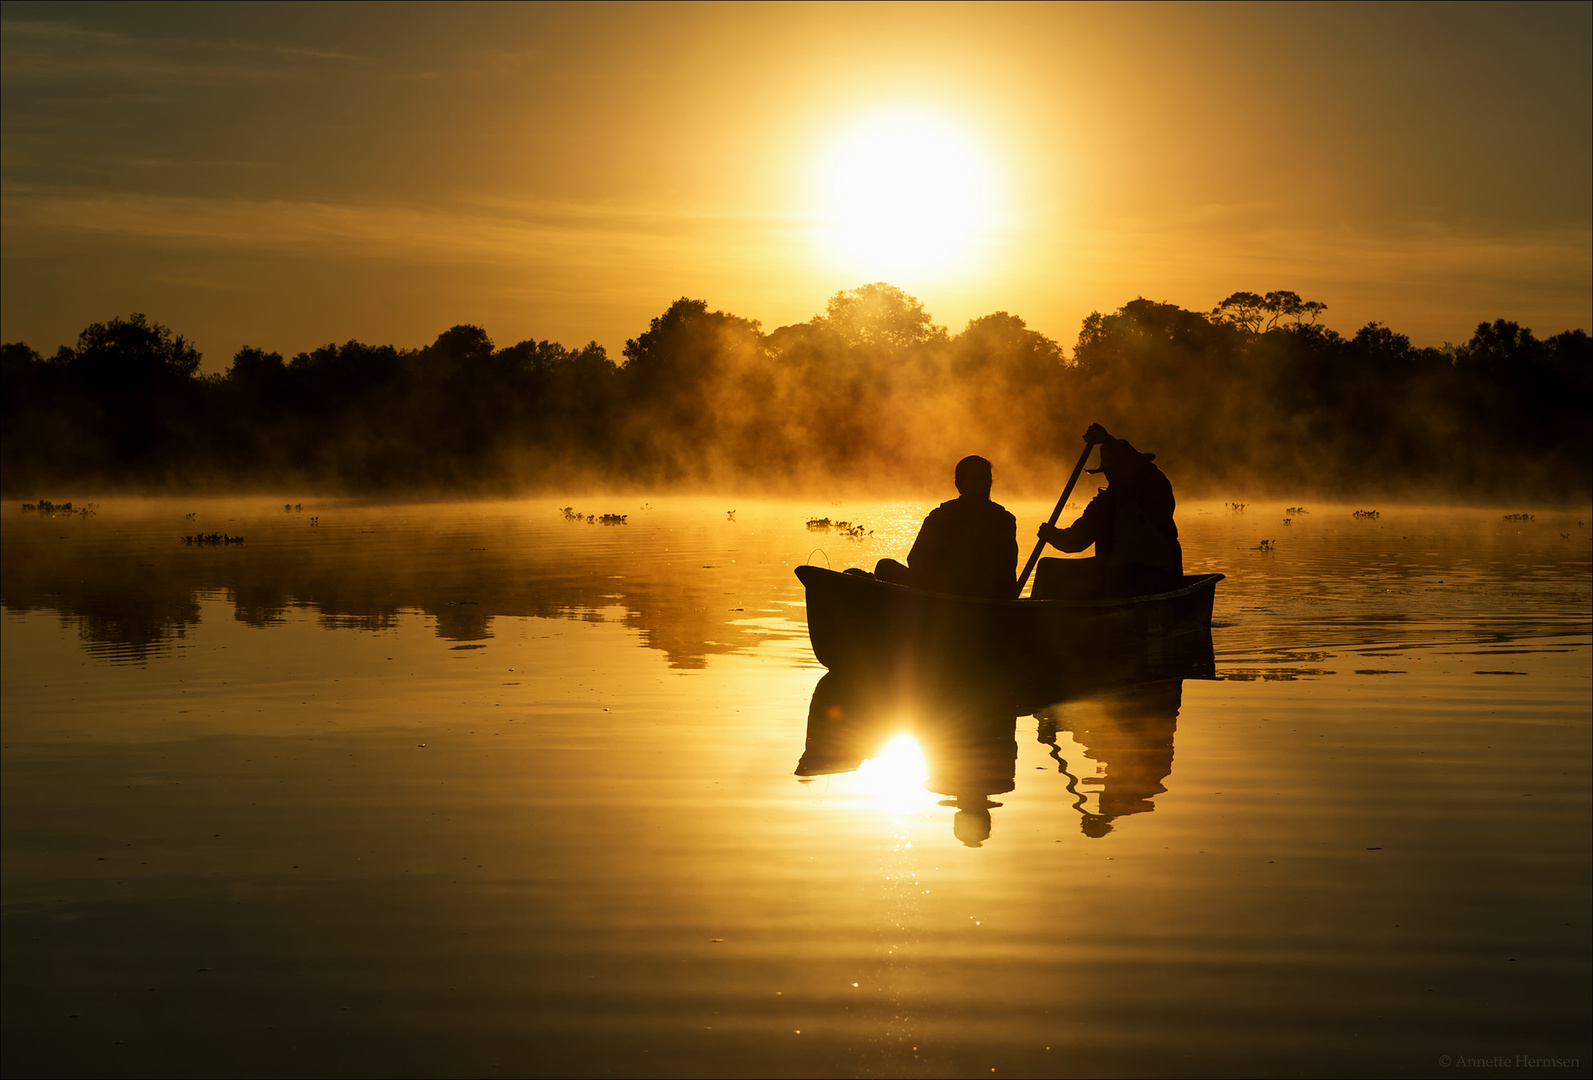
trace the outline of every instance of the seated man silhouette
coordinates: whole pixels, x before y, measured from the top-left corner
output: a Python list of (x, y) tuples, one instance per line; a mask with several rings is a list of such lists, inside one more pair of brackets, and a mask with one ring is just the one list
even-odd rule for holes
[(1153, 462), (1154, 454), (1141, 454), (1128, 441), (1112, 437), (1100, 424), (1091, 424), (1084, 437), (1088, 443), (1100, 446), (1100, 468), (1089, 472), (1105, 474), (1109, 486), (1100, 490), (1075, 523), (1065, 529), (1041, 524), (1037, 536), (1063, 552), (1076, 553), (1095, 546), (1094, 557), (1081, 560), (1041, 559), (1031, 596), (1042, 599), (1088, 599), (1113, 598), (1170, 591), (1183, 585), (1182, 553), (1174, 518), (1175, 500), (1169, 480)]
[(989, 498), (994, 478), (990, 461), (976, 455), (963, 458), (955, 468), (955, 484), (960, 497), (941, 504), (928, 515), (921, 527), (905, 565), (892, 559), (881, 559), (874, 574), (880, 580), (942, 593), (993, 599), (1015, 599), (1016, 591), (1017, 542), (1015, 517)]

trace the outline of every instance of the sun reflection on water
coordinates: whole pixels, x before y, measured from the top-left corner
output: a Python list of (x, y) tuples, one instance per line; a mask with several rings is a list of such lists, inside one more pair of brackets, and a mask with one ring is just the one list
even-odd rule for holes
[(894, 811), (902, 812), (923, 808), (934, 804), (936, 797), (922, 786), (929, 776), (928, 765), (920, 745), (911, 734), (901, 733), (889, 740), (874, 757), (863, 760), (856, 770), (865, 790), (872, 794), (884, 806)]

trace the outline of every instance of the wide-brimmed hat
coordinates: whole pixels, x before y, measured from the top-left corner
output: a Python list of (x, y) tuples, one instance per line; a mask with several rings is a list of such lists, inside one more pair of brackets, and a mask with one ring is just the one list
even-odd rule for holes
[(1101, 467), (1085, 470), (1092, 475), (1106, 471), (1109, 454), (1114, 459), (1122, 456), (1122, 461), (1113, 460), (1114, 470), (1120, 464), (1131, 466), (1137, 460), (1148, 464), (1154, 462), (1156, 455), (1152, 453), (1142, 453), (1125, 439), (1115, 439), (1100, 444), (1100, 455)]

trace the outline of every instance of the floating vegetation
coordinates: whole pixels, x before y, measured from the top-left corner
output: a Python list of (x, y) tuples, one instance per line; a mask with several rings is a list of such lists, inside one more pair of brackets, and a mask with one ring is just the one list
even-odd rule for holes
[(1308, 510), (1302, 506), (1295, 507), (1288, 507), (1285, 512), (1292, 516), (1297, 516), (1307, 514)]
[(560, 511), (566, 521), (583, 522), (587, 524), (620, 525), (627, 524), (628, 515), (607, 513), (599, 515), (593, 514), (583, 514), (572, 507), (561, 507)]
[(76, 514), (80, 516), (94, 516), (99, 508), (99, 504), (90, 503), (80, 507), (74, 508), (73, 503), (69, 501), (57, 505), (47, 500), (40, 500), (35, 503), (26, 503), (21, 505), (24, 511), (35, 511), (53, 515), (58, 514)]
[(1228, 502), (1223, 505), (1234, 513), (1242, 513), (1247, 504), (1238, 502)]
[(1275, 541), (1268, 539), (1260, 542), (1254, 550), (1265, 552), (1272, 552), (1274, 549)]
[(844, 536), (855, 539), (859, 539), (872, 533), (863, 526), (846, 521), (832, 520), (825, 517), (821, 518), (809, 519), (806, 523), (806, 527), (813, 531), (834, 531)]
[(1352, 512), (1352, 518), (1369, 520), (1380, 518), (1380, 512), (1376, 510), (1357, 510)]
[(1528, 522), (1534, 520), (1534, 515), (1523, 513), (1509, 514), (1503, 516), (1503, 520), (1517, 522)]
[(241, 536), (234, 536), (224, 533), (186, 535), (181, 539), (186, 546), (224, 546), (241, 545), (245, 542), (245, 538)]

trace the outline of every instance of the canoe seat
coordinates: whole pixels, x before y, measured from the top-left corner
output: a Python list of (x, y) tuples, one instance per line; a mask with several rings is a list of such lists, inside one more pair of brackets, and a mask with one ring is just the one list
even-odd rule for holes
[(1042, 558), (1038, 563), (1031, 592), (1031, 599), (1075, 601), (1086, 601), (1150, 595), (1174, 590), (1183, 586), (1183, 579), (1149, 566), (1106, 567), (1098, 557), (1080, 559)]

